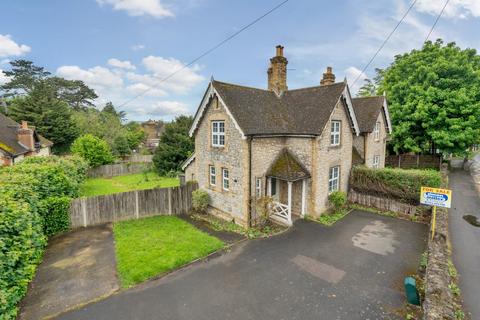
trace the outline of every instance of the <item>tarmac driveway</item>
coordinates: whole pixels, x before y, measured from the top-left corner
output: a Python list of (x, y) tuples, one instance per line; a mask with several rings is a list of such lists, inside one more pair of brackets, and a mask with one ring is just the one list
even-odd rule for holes
[(267, 239), (244, 242), (235, 246), (232, 251), (204, 262), (195, 264), (166, 276), (63, 315), (59, 319), (283, 319), (390, 319), (400, 318), (396, 312), (404, 303), (402, 284), (405, 276), (417, 270), (420, 256), (426, 245), (426, 225), (380, 216), (366, 212), (354, 211), (332, 227), (325, 227), (319, 224), (302, 220), (297, 221), (292, 229), (281, 235)]

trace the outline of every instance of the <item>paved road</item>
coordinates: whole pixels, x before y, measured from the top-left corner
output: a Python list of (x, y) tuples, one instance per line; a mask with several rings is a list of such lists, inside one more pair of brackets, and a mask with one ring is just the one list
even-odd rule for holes
[(403, 277), (417, 270), (420, 254), (425, 250), (426, 226), (419, 224), (358, 211), (353, 212), (332, 227), (325, 227), (317, 223), (299, 220), (291, 230), (279, 236), (237, 244), (231, 252), (187, 268), (141, 286), (116, 295), (59, 317), (59, 319), (196, 319), (200, 320), (235, 319), (401, 319), (396, 313), (404, 302), (402, 287)]
[(480, 198), (475, 188), (473, 180), (469, 173), (462, 170), (455, 170), (450, 173), (449, 178), (450, 187), (453, 191), (452, 207), (449, 211), (450, 215), (450, 220), (449, 224), (453, 251), (453, 260), (460, 276), (460, 286), (466, 310), (472, 314), (471, 319), (480, 319), (480, 227), (476, 227), (468, 223), (463, 217), (465, 215), (475, 216), (480, 224)]

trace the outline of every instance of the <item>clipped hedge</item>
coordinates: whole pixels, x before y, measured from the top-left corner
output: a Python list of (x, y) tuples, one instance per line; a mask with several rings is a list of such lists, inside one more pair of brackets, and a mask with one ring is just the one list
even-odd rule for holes
[(352, 168), (350, 179), (350, 188), (360, 193), (383, 197), (398, 200), (398, 201), (414, 205), (419, 204), (420, 190), (421, 186), (440, 187), (442, 179), (440, 173), (434, 170), (403, 169), (395, 168), (374, 169), (363, 166), (356, 166)]
[(68, 158), (50, 157), (46, 158), (34, 157), (25, 159), (22, 163), (13, 166), (0, 169), (0, 319), (15, 319), (17, 312), (17, 305), (25, 294), (27, 289), (28, 283), (32, 280), (36, 267), (40, 261), (46, 241), (46, 237), (69, 229), (69, 207), (71, 198), (78, 195), (80, 186), (84, 179), (87, 165), (81, 158), (74, 157)]

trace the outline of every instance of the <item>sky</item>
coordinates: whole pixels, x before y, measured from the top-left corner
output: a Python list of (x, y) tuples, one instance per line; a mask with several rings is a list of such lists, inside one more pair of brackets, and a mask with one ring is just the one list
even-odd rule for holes
[[(162, 119), (168, 121), (181, 114), (194, 114), (212, 76), (217, 80), (262, 88), (267, 86), (267, 68), (278, 44), (283, 45), (285, 55), (289, 61), (287, 75), (289, 89), (318, 85), (326, 66), (332, 66), (338, 82), (346, 78), (355, 94), (365, 77), (374, 77), (374, 68), (386, 68), (397, 55), (420, 47), (446, 0), (418, 0), (412, 11), (365, 73), (361, 71), (406, 11), (412, 0), (291, 0), (274, 12), (221, 47), (164, 82), (158, 81), (183, 67), (202, 53), (237, 31), (278, 4), (281, 0), (248, 0), (236, 1), (214, 0), (32, 0), (7, 1), (0, 2), (0, 70), (8, 70), (10, 60), (27, 59), (61, 77), (82, 80), (96, 91), (100, 97), (94, 101), (99, 109), (110, 100), (121, 110), (126, 111), (128, 120)], [(442, 38), (446, 42), (455, 41), (460, 47), (480, 49), (480, 0), (451, 0), (430, 39)], [(0, 71), (0, 84), (9, 80)], [(360, 74), (360, 81), (351, 85)]]

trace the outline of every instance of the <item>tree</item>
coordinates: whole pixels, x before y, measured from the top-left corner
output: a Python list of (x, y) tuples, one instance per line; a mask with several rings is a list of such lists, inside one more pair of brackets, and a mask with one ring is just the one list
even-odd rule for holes
[(107, 113), (99, 111), (93, 108), (89, 108), (85, 110), (74, 111), (74, 119), (78, 126), (80, 134), (91, 134), (105, 140), (112, 147), (116, 137), (120, 135), (126, 135), (126, 131), (118, 117), (107, 112)]
[(393, 129), (392, 140), (395, 152), (420, 152), (440, 150), (446, 153), (465, 154), (468, 148), (480, 140), (480, 57), (474, 49), (460, 49), (454, 42), (444, 45), (442, 40), (438, 40), (434, 43), (426, 42), (421, 50), (413, 50), (408, 53), (396, 56), (394, 61), (382, 74), (383, 78), (379, 91), (386, 91), (388, 99)]
[(43, 67), (34, 66), (33, 62), (27, 60), (19, 59), (10, 62), (11, 67), (11, 71), (3, 71), (4, 75), (10, 78), (10, 81), (1, 86), (0, 85), (0, 89), (6, 91), (5, 97), (12, 96), (22, 94), (28, 94), (34, 87), (37, 81), (47, 78), (51, 72), (45, 71)]
[(121, 135), (117, 137), (116, 137), (113, 143), (113, 147), (112, 147), (114, 154), (120, 157), (123, 157), (131, 153), (131, 151), (127, 137)]
[(103, 140), (90, 134), (86, 134), (77, 138), (73, 143), (71, 147), (71, 152), (80, 156), (88, 162), (90, 166), (94, 167), (106, 164), (113, 163), (113, 156), (110, 148), (106, 141)]
[(83, 81), (77, 80), (67, 80), (63, 78), (59, 77), (52, 77), (47, 79), (52, 85), (55, 89), (57, 93), (57, 97), (61, 100), (66, 102), (75, 110), (83, 110), (89, 107), (94, 107), (92, 100), (94, 100), (98, 97), (94, 90), (88, 87)]
[(179, 116), (172, 122), (165, 125), (165, 130), (160, 139), (159, 144), (155, 151), (153, 162), (156, 169), (159, 173), (163, 175), (173, 171), (177, 172), (181, 170), (181, 164), (194, 152), (194, 142), (193, 138), (189, 137), (188, 132), (193, 122), (193, 118), (190, 116)]
[(367, 78), (364, 80), (364, 84), (360, 88), (357, 94), (358, 97), (365, 97), (372, 96), (376, 95), (376, 87), (372, 80), (371, 80)]
[(138, 149), (141, 142), (145, 140), (146, 136), (146, 134), (139, 123), (131, 121), (125, 125), (126, 131), (127, 129), (126, 137), (128, 141), (129, 144), (129, 148), (132, 150)]
[(53, 88), (45, 82), (37, 82), (26, 96), (20, 96), (12, 99), (8, 111), (8, 116), (19, 122), (23, 120), (28, 121), (31, 125), (35, 126), (37, 132), (48, 139), (54, 142), (54, 151), (63, 151), (67, 149), (78, 134), (78, 128), (72, 118), (72, 114), (71, 110), (66, 103), (58, 99)]
[(107, 102), (103, 109), (102, 108), (102, 113), (107, 113), (119, 118), (120, 122), (124, 120), (126, 116), (126, 112), (124, 111), (119, 111), (117, 112), (112, 102)]

